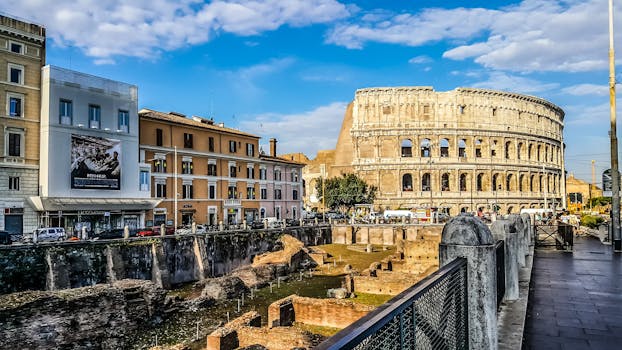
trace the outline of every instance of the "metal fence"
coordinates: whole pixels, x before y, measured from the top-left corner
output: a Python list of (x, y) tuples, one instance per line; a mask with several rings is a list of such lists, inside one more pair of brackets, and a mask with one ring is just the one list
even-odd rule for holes
[(341, 349), (448, 349), (468, 349), (467, 292), (467, 268), (466, 259), (459, 258), (444, 266), (437, 271), (322, 343), (314, 349), (332, 350)]
[(573, 247), (574, 226), (561, 222), (553, 224), (535, 224), (534, 228), (536, 243), (536, 247), (556, 247), (557, 250), (561, 250), (572, 251)]
[(496, 260), (496, 269), (497, 301), (497, 308), (499, 308), (504, 297), (505, 293), (505, 245), (503, 240), (498, 240), (495, 246)]

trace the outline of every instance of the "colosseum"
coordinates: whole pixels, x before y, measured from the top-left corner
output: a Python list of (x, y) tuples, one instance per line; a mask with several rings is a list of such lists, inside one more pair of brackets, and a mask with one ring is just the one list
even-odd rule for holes
[(523, 208), (565, 207), (565, 193), (563, 127), (564, 112), (561, 108), (543, 99), (527, 95), (483, 89), (461, 88), (445, 92), (437, 92), (431, 87), (382, 87), (358, 89), (353, 100), (347, 108), (335, 150), (321, 151), (316, 159), (310, 161), (305, 171), (307, 188), (306, 199), (309, 207), (317, 206), (319, 194), (315, 192), (314, 183), (322, 168), (326, 169), (325, 176), (335, 176), (347, 172), (354, 172), (379, 189), (374, 206), (378, 210), (404, 208), (427, 208), (434, 207), (451, 215), (461, 212), (492, 212), (495, 208), (501, 213), (514, 213)]

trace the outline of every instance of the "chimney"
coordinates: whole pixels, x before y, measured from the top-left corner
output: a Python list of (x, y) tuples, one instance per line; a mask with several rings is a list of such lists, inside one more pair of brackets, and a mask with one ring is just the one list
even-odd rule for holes
[(277, 140), (274, 138), (272, 138), (269, 140), (270, 144), (270, 156), (275, 157), (276, 157), (276, 146)]

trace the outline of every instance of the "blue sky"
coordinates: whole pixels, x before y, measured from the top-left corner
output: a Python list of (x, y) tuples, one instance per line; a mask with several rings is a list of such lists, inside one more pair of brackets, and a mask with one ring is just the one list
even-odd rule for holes
[[(498, 89), (542, 97), (562, 107), (566, 113), (565, 123), (566, 161), (568, 171), (585, 180), (591, 180), (591, 159), (596, 161), (597, 183), (603, 170), (609, 167), (608, 26), (606, 0), (443, 1), (431, 0), (352, 1), (338, 0), (238, 0), (207, 1), (137, 0), (129, 1), (107, 0), (4, 0), (0, 5), (1, 12), (41, 24), (47, 28), (48, 42), (47, 63), (139, 85), (139, 107), (213, 117), (217, 122), (262, 136), (264, 144), (271, 136), (279, 139), (279, 153), (303, 152), (313, 159), (318, 149), (334, 149), (345, 107), (358, 88), (381, 86), (432, 86), (439, 92), (458, 87), (476, 87)], [(622, 32), (622, 5), (615, 9), (615, 29)], [(622, 35), (616, 35), (616, 48), (622, 50)]]

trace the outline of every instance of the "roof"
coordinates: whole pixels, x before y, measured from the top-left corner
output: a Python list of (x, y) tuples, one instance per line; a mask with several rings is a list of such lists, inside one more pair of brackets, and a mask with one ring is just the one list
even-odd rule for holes
[(268, 161), (271, 161), (281, 163), (286, 163), (292, 165), (297, 165), (303, 167), (307, 164), (287, 159), (282, 157), (276, 156), (276, 157), (264, 154), (260, 154), (260, 159)]
[(189, 118), (182, 114), (172, 112), (166, 113), (143, 108), (138, 113), (140, 118), (148, 118), (176, 124), (181, 124), (213, 131), (221, 133), (226, 133), (258, 139), (262, 137), (248, 133), (247, 133), (231, 128), (224, 127), (224, 124), (215, 125), (210, 119), (198, 118), (204, 121), (197, 121)]

